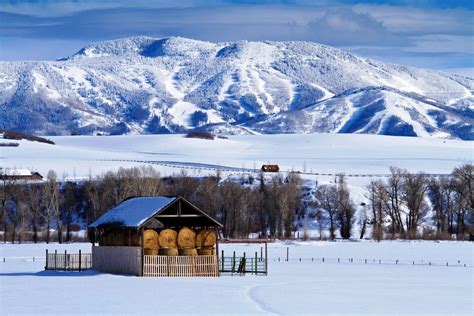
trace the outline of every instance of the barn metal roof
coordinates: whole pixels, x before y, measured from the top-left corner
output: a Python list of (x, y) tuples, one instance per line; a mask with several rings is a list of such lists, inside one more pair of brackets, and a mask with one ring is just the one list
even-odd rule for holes
[(91, 224), (88, 228), (99, 228), (112, 227), (121, 228), (132, 227), (136, 228), (140, 227), (153, 218), (158, 220), (167, 226), (193, 225), (204, 226), (223, 226), (219, 222), (214, 219), (182, 197), (170, 197), (159, 196), (155, 197), (137, 197), (126, 200), (108, 211)]
[(167, 197), (160, 196), (156, 197), (139, 197), (126, 200), (105, 213), (88, 227), (97, 228), (103, 226), (128, 227), (137, 227), (143, 224), (143, 223), (177, 199), (176, 197)]

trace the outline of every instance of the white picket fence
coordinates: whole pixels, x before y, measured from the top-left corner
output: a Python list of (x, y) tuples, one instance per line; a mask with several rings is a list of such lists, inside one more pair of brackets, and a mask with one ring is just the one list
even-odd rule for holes
[(218, 261), (216, 255), (190, 256), (154, 256), (144, 255), (143, 276), (154, 277), (193, 277), (197, 276), (212, 277), (216, 277), (219, 275), (218, 270)]

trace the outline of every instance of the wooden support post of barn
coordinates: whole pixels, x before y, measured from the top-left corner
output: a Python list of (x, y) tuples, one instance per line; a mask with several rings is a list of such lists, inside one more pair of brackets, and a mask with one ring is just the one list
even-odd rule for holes
[[(141, 270), (140, 275), (143, 276), (144, 276), (144, 247), (140, 247), (142, 261), (141, 262)], [(140, 234), (140, 245), (144, 245), (144, 230), (142, 227)]]

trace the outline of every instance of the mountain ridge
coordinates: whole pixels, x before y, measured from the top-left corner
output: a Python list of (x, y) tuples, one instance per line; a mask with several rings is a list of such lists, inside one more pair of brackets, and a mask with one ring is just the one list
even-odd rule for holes
[(363, 133), (387, 135), (474, 139), (472, 128), (474, 108), (474, 79), (435, 71), (385, 63), (351, 54), (339, 49), (311, 42), (257, 42), (247, 41), (212, 43), (177, 37), (158, 38), (140, 36), (89, 44), (71, 56), (57, 61), (37, 62), (0, 62), (0, 107), (3, 114), (0, 119), (3, 128), (43, 134), (70, 134), (181, 133), (194, 128), (223, 131), (222, 126), (238, 125), (243, 128), (227, 128), (228, 132), (289, 133), (325, 132), (330, 133)]

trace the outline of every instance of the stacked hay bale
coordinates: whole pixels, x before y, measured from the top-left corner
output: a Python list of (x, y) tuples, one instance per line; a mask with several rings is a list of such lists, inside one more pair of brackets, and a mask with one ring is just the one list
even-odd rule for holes
[(185, 227), (180, 229), (179, 234), (178, 232), (177, 242), (179, 249), (179, 255), (188, 256), (197, 256), (197, 251), (195, 247), (196, 246), (195, 241), (196, 243), (196, 233), (192, 229)]
[(165, 229), (160, 232), (160, 233), (158, 238), (160, 247), (159, 250), (159, 255), (173, 256), (177, 256), (178, 254), (177, 243), (177, 235), (178, 235), (176, 231), (171, 229)]
[(143, 246), (145, 255), (151, 255), (155, 256), (158, 255), (160, 247), (159, 240), (159, 236), (157, 232), (152, 229), (148, 229), (144, 231), (144, 242)]
[(215, 254), (214, 245), (216, 244), (217, 238), (215, 231), (211, 229), (203, 229), (197, 234), (196, 239), (196, 243), (197, 251), (199, 255), (213, 255)]

